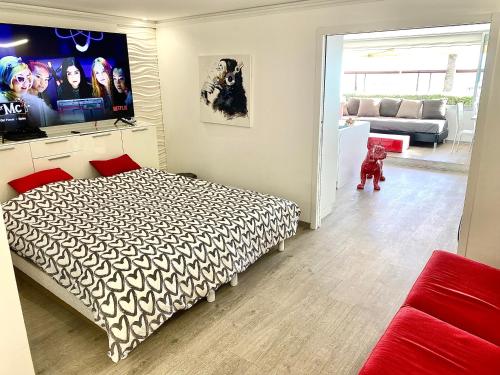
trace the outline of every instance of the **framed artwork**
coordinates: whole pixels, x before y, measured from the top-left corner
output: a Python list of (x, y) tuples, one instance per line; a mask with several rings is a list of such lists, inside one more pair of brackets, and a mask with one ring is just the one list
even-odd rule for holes
[(251, 126), (250, 108), (251, 102), (251, 55), (214, 55), (212, 56), (199, 56), (199, 63), (200, 85), (200, 118), (202, 122), (248, 127)]

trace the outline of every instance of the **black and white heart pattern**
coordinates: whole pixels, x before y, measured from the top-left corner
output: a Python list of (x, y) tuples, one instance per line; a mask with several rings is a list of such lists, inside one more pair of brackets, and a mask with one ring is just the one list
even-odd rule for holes
[(109, 356), (115, 361), (125, 358), (129, 352), (179, 310), (188, 308), (237, 274), (243, 271), (272, 247), (295, 234), (300, 213), (297, 204), (284, 199), (198, 180), (190, 179), (154, 169), (141, 169), (105, 178), (66, 181), (43, 186), (16, 197), (3, 205), (9, 243), (13, 250), (32, 261), (78, 298), (93, 312), (96, 322), (107, 331), (109, 339)]

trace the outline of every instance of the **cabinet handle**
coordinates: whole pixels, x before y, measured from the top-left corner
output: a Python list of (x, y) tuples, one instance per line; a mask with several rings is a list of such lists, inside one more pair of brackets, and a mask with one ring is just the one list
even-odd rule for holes
[(53, 161), (62, 159), (69, 158), (73, 155), (70, 154), (66, 154), (68, 155), (63, 155), (49, 158), (46, 160), (50, 161)]
[(131, 132), (140, 132), (150, 130), (147, 128), (141, 128), (137, 129), (132, 129)]
[(15, 147), (13, 146), (9, 146), (11, 147), (0, 148), (0, 151), (10, 151), (15, 149)]
[(93, 138), (97, 138), (111, 136), (111, 133), (104, 133), (102, 134), (97, 134), (92, 136)]
[(48, 141), (44, 143), (47, 144), (45, 145), (60, 143), (68, 142), (68, 139), (61, 139), (59, 140)]

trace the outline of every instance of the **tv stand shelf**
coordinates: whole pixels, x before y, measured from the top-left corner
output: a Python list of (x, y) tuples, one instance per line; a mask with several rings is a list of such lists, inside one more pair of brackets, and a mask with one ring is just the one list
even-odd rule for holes
[[(99, 176), (89, 163), (90, 160), (109, 159), (127, 153), (143, 167), (159, 168), (159, 161), (155, 126), (138, 126), (136, 127), (123, 127), (85, 133), (56, 136), (35, 140), (15, 142), (10, 142), (0, 145), (0, 164), (7, 167), (0, 169), (0, 178), (4, 181), (9, 181), (37, 171), (60, 167), (69, 173), (75, 178), (91, 178)], [(0, 187), (0, 201), (4, 202), (17, 194), (6, 184)]]
[[(15, 141), (10, 140), (6, 139), (0, 145), (15, 144), (26, 142), (47, 141), (45, 140), (64, 137), (62, 138), (77, 136), (120, 130), (120, 131), (131, 128), (131, 126), (120, 124), (114, 125), (109, 123), (99, 124), (99, 128), (92, 126), (76, 126), (76, 131), (74, 127), (65, 126), (63, 131), (58, 130), (59, 126), (40, 128), (48, 133), (48, 137), (42, 137), (38, 138)], [(132, 126), (134, 127), (141, 127), (153, 126), (151, 125), (142, 125), (138, 126)]]

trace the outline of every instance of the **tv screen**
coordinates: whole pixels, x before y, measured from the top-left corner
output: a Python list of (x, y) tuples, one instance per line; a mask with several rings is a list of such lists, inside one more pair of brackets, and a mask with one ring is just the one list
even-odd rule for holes
[(134, 114), (131, 82), (130, 75), (126, 34), (7, 24), (0, 24), (0, 123), (6, 132), (25, 129), (119, 118), (131, 118)]

